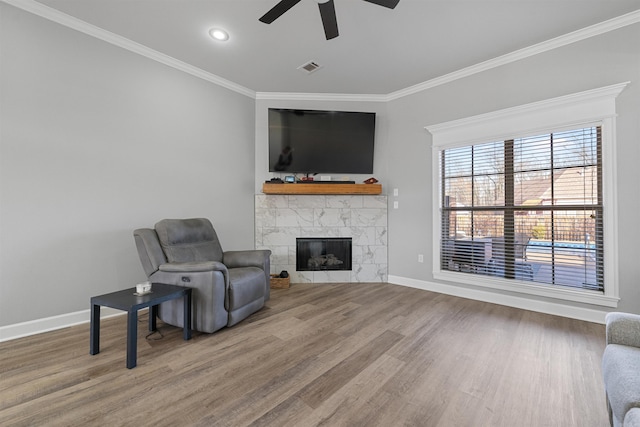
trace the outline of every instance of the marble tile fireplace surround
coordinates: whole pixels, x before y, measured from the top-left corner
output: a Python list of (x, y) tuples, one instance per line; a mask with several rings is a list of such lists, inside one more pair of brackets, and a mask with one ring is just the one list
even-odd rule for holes
[[(381, 195), (279, 195), (257, 194), (255, 198), (255, 229), (256, 249), (271, 249), (271, 271), (276, 274), (285, 269), (289, 272), (292, 283), (380, 282), (386, 282), (388, 272), (387, 249), (387, 196)], [(310, 271), (296, 271), (296, 238), (317, 238), (319, 237), (339, 237), (352, 238), (352, 269), (348, 271), (340, 270)]]

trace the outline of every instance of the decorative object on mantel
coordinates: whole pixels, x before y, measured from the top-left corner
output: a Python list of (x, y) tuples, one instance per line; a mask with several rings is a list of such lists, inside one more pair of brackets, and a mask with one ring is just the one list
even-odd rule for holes
[(364, 182), (366, 184), (374, 184), (378, 182), (377, 178), (371, 177), (362, 182)]
[[(283, 271), (282, 273), (278, 274), (270, 274), (270, 287), (276, 289), (288, 289), (290, 286), (290, 278), (287, 272)], [(286, 277), (282, 277), (284, 272)]]

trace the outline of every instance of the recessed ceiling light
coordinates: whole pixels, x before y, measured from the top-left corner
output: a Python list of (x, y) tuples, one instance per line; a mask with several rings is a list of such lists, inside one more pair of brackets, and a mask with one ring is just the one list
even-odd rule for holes
[(217, 28), (213, 28), (209, 30), (209, 32), (210, 36), (214, 39), (218, 41), (227, 41), (229, 38), (229, 34), (224, 30)]

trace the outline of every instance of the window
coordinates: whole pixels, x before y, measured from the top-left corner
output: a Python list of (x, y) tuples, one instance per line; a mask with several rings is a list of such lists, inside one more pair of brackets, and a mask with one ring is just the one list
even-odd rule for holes
[(441, 269), (528, 281), (549, 285), (604, 291), (603, 238), (601, 126), (588, 127), (496, 142), (478, 144), (442, 150), (440, 154), (441, 186), (441, 238), (440, 259)]
[(628, 83), (610, 86), (427, 127), (433, 138), (433, 275), (437, 280), (612, 307), (618, 304), (615, 149), (615, 99)]

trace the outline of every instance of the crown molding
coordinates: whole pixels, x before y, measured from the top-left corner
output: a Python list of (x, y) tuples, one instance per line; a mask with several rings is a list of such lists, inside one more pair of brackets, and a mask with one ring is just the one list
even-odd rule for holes
[(577, 42), (631, 25), (640, 23), (640, 10), (629, 13), (555, 38), (547, 41), (512, 52), (456, 71), (385, 95), (340, 94), (296, 93), (278, 93), (260, 92), (256, 93), (256, 99), (269, 100), (302, 100), (325, 101), (361, 101), (388, 102), (461, 79), (479, 73), (530, 57)]
[(577, 42), (634, 24), (640, 23), (640, 9), (627, 14), (563, 35), (547, 41), (512, 52), (462, 69), (389, 94), (385, 97), (390, 101), (410, 95), (485, 71), (527, 58)]
[(631, 83), (629, 81), (620, 83), (509, 108), (461, 119), (430, 125), (425, 127), (433, 136), (433, 146), (435, 150), (444, 146), (448, 147), (466, 145), (479, 142), (491, 141), (526, 136), (545, 129), (552, 130), (557, 128), (598, 121), (608, 117), (615, 117), (616, 113), (615, 104), (615, 98)]
[(265, 92), (256, 92), (256, 100), (275, 100), (298, 101), (304, 100), (307, 101), (336, 101), (359, 102), (387, 102), (387, 95), (365, 94), (352, 94), (318, 93), (287, 93)]
[(140, 55), (178, 70), (252, 98), (255, 98), (255, 91), (186, 63), (131, 40), (88, 23), (33, 0), (0, 0), (5, 3), (64, 26)]
[(535, 45), (512, 52), (415, 85), (387, 94), (342, 94), (256, 92), (250, 89), (140, 44), (90, 24), (33, 0), (0, 0), (10, 5), (138, 54), (161, 63), (254, 99), (265, 100), (290, 100), (369, 102), (387, 102), (417, 93), (526, 58), (634, 24), (640, 23), (640, 9), (612, 19), (578, 30)]

